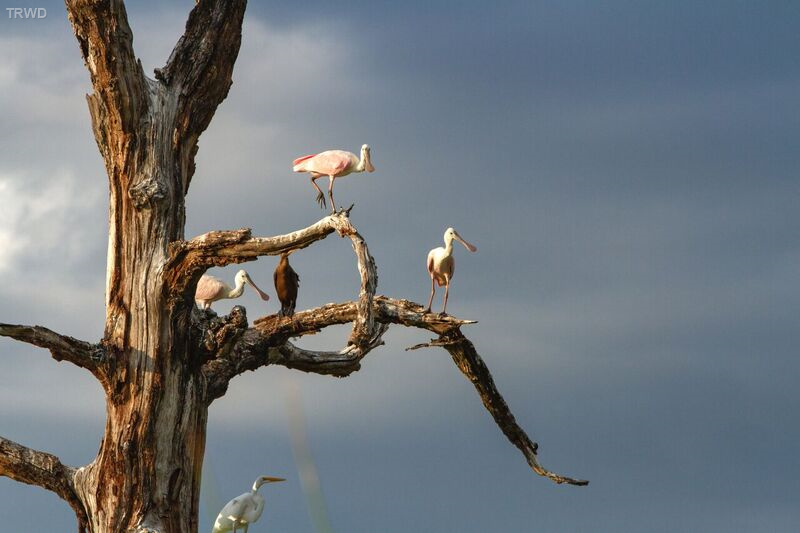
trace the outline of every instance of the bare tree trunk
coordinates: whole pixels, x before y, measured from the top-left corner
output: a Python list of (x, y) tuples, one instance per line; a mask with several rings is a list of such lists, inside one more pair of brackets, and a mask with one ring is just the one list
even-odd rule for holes
[[(365, 242), (349, 221), (349, 210), (326, 217), (307, 228), (276, 237), (252, 237), (249, 230), (217, 231), (184, 241), (185, 201), (193, 173), (198, 140), (227, 94), (240, 44), (245, 0), (200, 0), (190, 14), (184, 35), (180, 38), (165, 67), (156, 71), (154, 80), (146, 77), (133, 52), (131, 33), (122, 0), (66, 0), (67, 10), (95, 90), (87, 97), (95, 136), (109, 179), (109, 229), (105, 327), (102, 341), (92, 345), (38, 326), (0, 324), (0, 334), (50, 350), (54, 358), (86, 368), (101, 382), (106, 395), (107, 421), (98, 456), (81, 469), (63, 465), (58, 458), (0, 437), (0, 474), (53, 491), (68, 503), (76, 513), (79, 531), (102, 532), (181, 533), (198, 531), (198, 506), (209, 403), (225, 394), (231, 379), (242, 372), (273, 364), (323, 374), (346, 376), (359, 369), (362, 358), (379, 345), (390, 323), (426, 329), (438, 335), (429, 345), (447, 348), (460, 370), (474, 385), (488, 411), (509, 440), (521, 450), (532, 470), (557, 482), (583, 486), (588, 482), (552, 473), (538, 464), (538, 447), (517, 424), (475, 348), (459, 329), (473, 321), (424, 313), (419, 304), (375, 295), (378, 271)], [(244, 309), (236, 306), (230, 315), (213, 319), (195, 309), (193, 296), (198, 279), (209, 267), (244, 262), (309, 246), (333, 233), (349, 238), (356, 255), (361, 284), (358, 300), (299, 312), (292, 317), (265, 316), (249, 327)], [(336, 352), (305, 351), (288, 340), (348, 321), (354, 323), (347, 347)]]
[(90, 532), (134, 531), (181, 532), (196, 531), (202, 460), (204, 453), (208, 402), (199, 360), (194, 360), (188, 332), (193, 301), (182, 294), (177, 297), (163, 276), (170, 243), (184, 239), (185, 197), (193, 173), (197, 141), (230, 87), (232, 68), (238, 53), (245, 2), (204, 2), (192, 11), (186, 31), (165, 68), (157, 72), (160, 80), (147, 79), (133, 53), (132, 38), (122, 1), (82, 2), (67, 0), (68, 11), (96, 91), (87, 97), (95, 138), (105, 163), (109, 180), (109, 231), (104, 342), (108, 359), (104, 384), (107, 403), (107, 421), (99, 454), (93, 463), (75, 473), (75, 489), (85, 507)]

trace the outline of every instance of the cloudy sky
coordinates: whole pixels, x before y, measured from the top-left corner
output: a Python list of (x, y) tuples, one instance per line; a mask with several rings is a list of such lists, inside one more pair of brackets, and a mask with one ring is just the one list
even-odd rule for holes
[[(477, 396), (442, 350), (402, 351), (429, 335), (394, 328), (358, 373), (342, 381), (270, 367), (235, 379), (227, 396), (211, 407), (202, 494), (201, 531), (208, 531), (219, 507), (265, 473), (289, 478), (287, 484), (265, 487), (268, 514), (251, 531), (313, 532), (291, 449), (287, 400), (299, 396), (330, 519), (336, 532), (632, 531), (797, 531), (800, 521), (799, 418), (800, 206), (800, 3), (779, 1), (593, 2), (585, 1), (331, 2), (278, 0), (249, 6), (233, 88), (200, 142), (198, 168), (188, 199), (187, 237), (213, 229), (250, 227), (263, 236), (307, 226), (322, 217), (307, 178), (290, 173), (290, 160), (305, 153), (371, 144), (376, 172), (338, 181), (335, 194), (340, 204), (356, 203), (351, 219), (366, 238), (379, 266), (381, 293), (423, 302), (429, 293), (423, 258), (452, 225), (480, 251), (456, 250), (458, 265), (449, 307), (452, 314), (481, 321), (467, 330), (522, 426), (538, 441), (545, 467), (592, 481), (588, 488), (559, 487), (533, 474), (483, 409)], [(97, 340), (103, 330), (107, 179), (91, 133), (84, 95), (91, 87), (61, 3), (40, 0), (48, 15), (44, 20), (14, 20), (0, 15), (0, 322), (40, 324), (80, 338)], [(4, 339), (0, 341), (0, 435), (81, 465), (93, 459), (105, 421), (101, 389), (86, 372), (51, 360), (46, 352)], [(348, 243), (333, 237), (292, 257), (302, 280), (300, 308), (353, 298), (359, 284)], [(68, 506), (45, 491), (0, 478), (0, 515), (4, 530), (56, 533), (75, 531)], [(162, 65), (179, 35), (192, 2), (139, 2), (128, 7), (137, 51), (148, 73)], [(270, 290), (274, 258), (247, 265), (254, 279)], [(342, 326), (304, 345), (336, 349), (348, 335)], [(252, 318), (277, 310), (248, 293), (242, 300)], [(214, 272), (232, 279), (236, 267)]]

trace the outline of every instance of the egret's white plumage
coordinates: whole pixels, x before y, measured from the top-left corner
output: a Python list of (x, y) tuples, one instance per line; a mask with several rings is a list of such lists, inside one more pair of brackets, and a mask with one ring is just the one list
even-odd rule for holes
[(323, 176), (329, 176), (328, 194), (332, 205), (332, 212), (336, 211), (333, 195), (333, 185), (336, 178), (345, 176), (352, 173), (373, 172), (374, 168), (371, 162), (370, 147), (365, 143), (361, 148), (361, 155), (360, 159), (353, 153), (341, 150), (329, 150), (313, 155), (309, 155), (298, 158), (293, 161), (293, 172), (308, 172), (311, 176), (311, 183), (318, 192), (317, 201), (321, 207), (325, 208), (325, 200), (323, 192), (316, 183), (316, 179)]
[(446, 307), (448, 299), (450, 281), (454, 274), (455, 264), (453, 256), (453, 240), (457, 240), (461, 243), (471, 252), (477, 251), (476, 247), (466, 241), (451, 227), (446, 230), (444, 236), (445, 247), (438, 247), (431, 250), (427, 257), (427, 269), (431, 278), (431, 293), (425, 312), (430, 312), (432, 301), (435, 291), (435, 284), (441, 286), (445, 285), (445, 293), (442, 314), (446, 313)]
[(237, 272), (235, 279), (235, 286), (233, 289), (223, 281), (214, 276), (204, 274), (198, 282), (195, 295), (195, 300), (198, 306), (204, 310), (210, 309), (212, 303), (217, 300), (229, 298), (237, 298), (243, 294), (245, 282), (254, 288), (261, 298), (265, 301), (269, 300), (269, 296), (254, 284), (248, 273), (244, 269)]
[(284, 481), (286, 479), (266, 476), (261, 476), (256, 479), (250, 492), (244, 493), (228, 502), (219, 513), (217, 517), (213, 528), (212, 533), (236, 532), (238, 529), (242, 529), (244, 533), (247, 533), (250, 524), (258, 520), (262, 514), (264, 507), (264, 497), (257, 492), (261, 485), (268, 483)]

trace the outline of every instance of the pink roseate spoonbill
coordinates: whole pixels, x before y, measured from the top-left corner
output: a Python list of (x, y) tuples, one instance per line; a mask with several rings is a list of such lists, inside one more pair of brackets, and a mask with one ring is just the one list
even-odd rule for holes
[(202, 276), (197, 285), (195, 296), (195, 300), (197, 304), (201, 309), (206, 310), (210, 309), (212, 303), (220, 299), (237, 298), (243, 294), (245, 283), (249, 284), (259, 295), (265, 301), (269, 300), (269, 295), (265, 293), (254, 284), (248, 273), (244, 270), (239, 270), (235, 277), (235, 286), (233, 289), (228, 285), (217, 277), (205, 274)]
[(424, 312), (427, 313), (431, 311), (431, 306), (435, 291), (435, 283), (440, 286), (445, 285), (445, 290), (443, 308), (441, 315), (446, 314), (446, 307), (448, 299), (449, 289), (449, 285), (454, 273), (455, 265), (453, 255), (453, 240), (457, 240), (462, 244), (471, 252), (476, 252), (477, 248), (466, 241), (451, 227), (446, 230), (444, 236), (445, 247), (438, 247), (431, 250), (427, 257), (427, 267), (431, 280), (431, 292), (428, 304)]
[(283, 478), (261, 476), (255, 480), (250, 492), (242, 494), (228, 502), (219, 513), (213, 527), (212, 533), (218, 533), (235, 532), (240, 529), (247, 533), (249, 526), (261, 517), (265, 503), (265, 498), (256, 491), (264, 484), (285, 481)]
[(329, 180), (328, 194), (332, 205), (332, 213), (337, 212), (333, 197), (333, 187), (335, 179), (352, 173), (371, 172), (375, 170), (371, 162), (369, 145), (365, 144), (361, 148), (360, 160), (354, 153), (341, 150), (328, 150), (315, 155), (309, 155), (293, 160), (293, 172), (310, 172), (311, 183), (318, 192), (316, 199), (321, 208), (325, 208), (325, 200), (323, 192), (316, 183), (317, 178), (328, 176)]

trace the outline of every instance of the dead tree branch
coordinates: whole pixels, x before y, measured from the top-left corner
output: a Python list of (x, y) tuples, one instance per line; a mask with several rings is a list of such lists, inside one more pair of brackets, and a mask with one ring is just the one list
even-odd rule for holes
[(212, 400), (224, 394), (228, 382), (237, 375), (266, 365), (275, 364), (314, 373), (344, 377), (359, 369), (361, 360), (373, 349), (383, 344), (381, 339), (390, 323), (426, 329), (438, 333), (446, 332), (463, 325), (476, 323), (472, 321), (423, 312), (422, 306), (408, 301), (391, 299), (384, 296), (377, 296), (373, 298), (371, 314), (375, 325), (369, 338), (360, 347), (352, 343), (338, 351), (315, 351), (299, 348), (288, 342), (290, 338), (316, 333), (329, 326), (355, 322), (361, 314), (359, 302), (354, 301), (325, 305), (314, 309), (297, 312), (291, 317), (268, 316), (256, 320), (254, 325), (241, 336), (230, 351), (206, 363), (204, 367)]
[(481, 399), (483, 404), (492, 416), (498, 426), (510, 441), (522, 452), (532, 469), (538, 474), (546, 477), (560, 484), (564, 483), (581, 486), (587, 485), (588, 481), (571, 478), (549, 471), (540, 465), (537, 458), (538, 444), (532, 441), (525, 432), (517, 423), (511, 411), (503, 397), (497, 389), (489, 370), (471, 342), (457, 328), (439, 336), (439, 345), (449, 352), (455, 363), (467, 379), (473, 384)]
[(187, 241), (177, 241), (170, 244), (169, 256), (164, 275), (175, 296), (180, 297), (192, 296), (200, 276), (208, 269), (215, 266), (220, 267), (256, 260), (259, 256), (278, 255), (284, 252), (305, 248), (337, 231), (342, 237), (357, 234), (345, 213), (338, 213), (324, 218), (309, 227), (283, 235), (268, 237), (253, 237), (249, 228), (226, 231), (212, 231)]
[(208, 127), (220, 103), (226, 98), (232, 83), (232, 74), (241, 43), (241, 30), (247, 0), (200, 0), (192, 10), (188, 18), (184, 33), (177, 43), (164, 67), (155, 71), (156, 78), (165, 84), (177, 97), (173, 142), (183, 164), (185, 164), (183, 190), (186, 195), (195, 169), (194, 157), (197, 151), (197, 139)]
[[(368, 344), (360, 348), (350, 345), (339, 351), (317, 351), (300, 348), (288, 341), (288, 336), (285, 332), (273, 335), (263, 333), (256, 328), (250, 328), (240, 337), (228, 354), (208, 361), (203, 367), (207, 382), (209, 401), (219, 398), (226, 393), (230, 380), (247, 371), (253, 371), (263, 366), (278, 365), (307, 372), (338, 377), (345, 377), (360, 369), (360, 361), (373, 349), (384, 344), (382, 337), (389, 325), (379, 323), (375, 333)], [(313, 333), (315, 330), (307, 329), (298, 335)], [(355, 302), (350, 302), (355, 316)]]
[(382, 344), (381, 337), (390, 323), (424, 329), (439, 334), (439, 338), (413, 348), (437, 346), (447, 350), (462, 373), (475, 387), (485, 407), (511, 443), (519, 449), (535, 472), (556, 482), (582, 486), (589, 482), (554, 473), (541, 466), (537, 456), (538, 446), (517, 423), (509, 407), (496, 387), (490, 372), (470, 341), (461, 332), (459, 327), (476, 322), (445, 315), (426, 313), (421, 305), (405, 300), (397, 300), (378, 295), (373, 301), (371, 314), (380, 327), (380, 332), (366, 351), (360, 352), (346, 348), (338, 352), (313, 351), (300, 348), (288, 342), (288, 338), (315, 333), (328, 326), (355, 321), (360, 315), (357, 302), (330, 304), (314, 309), (299, 312), (290, 318), (273, 315), (255, 320), (255, 326), (247, 331), (226, 356), (209, 362), (204, 368), (209, 381), (210, 393), (215, 399), (225, 393), (228, 381), (240, 373), (273, 364), (320, 374), (344, 377), (360, 369), (360, 362), (369, 350)]
[(88, 370), (104, 383), (104, 366), (106, 362), (106, 351), (101, 345), (88, 343), (71, 337), (59, 334), (47, 328), (40, 326), (15, 325), (0, 323), (0, 335), (43, 348), (48, 349), (56, 361), (68, 361), (80, 367)]
[(56, 456), (28, 448), (10, 440), (0, 437), (0, 474), (14, 480), (46, 489), (53, 492), (68, 503), (75, 512), (78, 520), (79, 532), (84, 532), (87, 521), (86, 512), (77, 495), (74, 486), (74, 477), (77, 469), (64, 465)]
[(432, 339), (430, 342), (417, 344), (409, 347), (405, 348), (405, 351), (412, 351), (424, 348), (437, 347), (442, 347), (449, 346), (455, 343), (452, 341), (446, 340)]
[(247, 0), (203, 0), (198, 2), (189, 15), (184, 32), (176, 44), (165, 66), (156, 71), (156, 77), (168, 85), (178, 86), (187, 103), (192, 105), (186, 112), (202, 106), (212, 110), (211, 116), (192, 117), (193, 124), (203, 127), (198, 134), (207, 126), (216, 107), (226, 96), (231, 85), (233, 68), (241, 43), (241, 29)]
[[(118, 128), (125, 134), (131, 134), (136, 130), (140, 119), (147, 110), (149, 101), (147, 94), (146, 81), (141, 65), (136, 59), (132, 45), (133, 39), (124, 4), (121, 0), (65, 0), (67, 12), (80, 46), (82, 56), (90, 75), (95, 94), (89, 97), (90, 106), (98, 107), (110, 128)], [(96, 130), (104, 125), (97, 122), (93, 125)]]
[[(338, 375), (346, 375), (357, 369), (360, 361), (370, 350), (384, 343), (381, 339), (387, 328), (384, 324), (376, 321), (374, 317), (374, 295), (377, 284), (377, 269), (374, 261), (363, 238), (349, 222), (349, 210), (326, 217), (314, 225), (287, 235), (265, 239), (243, 239), (236, 243), (237, 235), (216, 233), (210, 238), (194, 239), (173, 251), (173, 257), (181, 253), (186, 254), (198, 249), (197, 243), (203, 243), (198, 247), (206, 253), (210, 251), (230, 260), (237, 260), (252, 254), (270, 255), (305, 247), (335, 231), (350, 238), (356, 256), (361, 282), (358, 301), (350, 303), (353, 312), (346, 321), (337, 323), (353, 322), (353, 328), (346, 347), (338, 352), (314, 352), (298, 348), (288, 343), (288, 337), (309, 333), (316, 330), (314, 323), (320, 320), (312, 313), (305, 313), (283, 322), (283, 333), (264, 334), (254, 331), (247, 331), (228, 354), (218, 356), (204, 367), (208, 379), (212, 399), (224, 393), (231, 378), (243, 372), (268, 364), (278, 363), (289, 367)], [(302, 324), (302, 318), (308, 318), (311, 324)], [(222, 246), (207, 243), (222, 241)], [(333, 364), (320, 364), (327, 361), (338, 361)], [(323, 327), (330, 325), (320, 322)], [(247, 236), (243, 232), (239, 238)]]
[(212, 231), (189, 240), (172, 243), (170, 247), (170, 259), (166, 267), (192, 273), (197, 268), (204, 270), (214, 266), (218, 267), (255, 260), (260, 256), (275, 255), (307, 247), (336, 231), (343, 237), (357, 232), (344, 213), (336, 213), (325, 217), (311, 226), (287, 234), (270, 237), (252, 237), (250, 228), (228, 231)]

